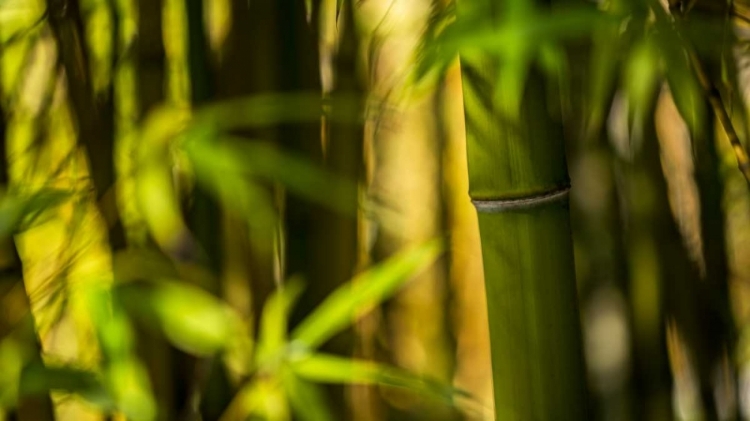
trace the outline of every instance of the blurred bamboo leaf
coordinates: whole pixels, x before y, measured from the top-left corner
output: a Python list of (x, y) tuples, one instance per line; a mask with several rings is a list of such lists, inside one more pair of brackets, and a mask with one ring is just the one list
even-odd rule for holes
[(173, 160), (172, 151), (175, 141), (189, 123), (189, 112), (183, 109), (163, 107), (155, 110), (149, 114), (141, 130), (141, 140), (139, 144), (136, 183), (137, 202), (155, 241), (165, 250), (174, 254), (194, 244), (184, 221), (173, 179)]
[(95, 326), (97, 335), (104, 357), (105, 364), (103, 370), (106, 384), (117, 409), (133, 420), (146, 421), (154, 420), (156, 414), (156, 404), (145, 367), (135, 356), (135, 341), (133, 329), (130, 322), (117, 301), (112, 299), (112, 291), (108, 288), (96, 287), (85, 289), (83, 296)]
[(198, 355), (210, 355), (227, 347), (236, 335), (242, 334), (238, 317), (228, 305), (199, 288), (175, 281), (160, 281), (152, 283), (134, 282), (120, 285), (113, 291), (128, 313), (138, 318), (148, 326), (157, 328), (177, 347), (187, 352)]
[(591, 57), (591, 74), (589, 90), (590, 110), (587, 115), (586, 132), (586, 139), (592, 139), (598, 136), (609, 109), (620, 63), (621, 47), (624, 35), (620, 34), (620, 26), (615, 22), (600, 22), (594, 31)]
[(43, 189), (31, 194), (6, 194), (0, 202), (0, 237), (4, 237), (12, 234), (23, 226), (30, 224), (45, 211), (63, 203), (73, 195), (69, 191), (54, 189)]
[(128, 419), (135, 421), (150, 421), (156, 419), (156, 404), (150, 389), (144, 386), (149, 384), (148, 374), (143, 364), (138, 361), (134, 358), (129, 358), (114, 362), (107, 367), (107, 374), (110, 388), (118, 409), (124, 413)]
[(293, 372), (301, 378), (320, 383), (335, 383), (376, 385), (405, 388), (448, 404), (453, 404), (454, 396), (466, 396), (466, 393), (447, 385), (420, 377), (403, 370), (372, 362), (319, 353), (305, 355), (299, 358), (292, 359), (289, 364)]
[(662, 56), (666, 64), (666, 79), (677, 107), (681, 115), (693, 134), (702, 132), (706, 110), (705, 98), (699, 83), (691, 67), (685, 41), (673, 25), (671, 18), (660, 8), (655, 8), (655, 25), (657, 32), (656, 40)]
[(219, 421), (250, 420), (279, 421), (286, 421), (290, 419), (287, 398), (286, 394), (280, 381), (274, 376), (265, 376), (257, 378), (246, 384), (235, 396), (233, 400), (227, 409), (221, 417)]
[(360, 111), (361, 95), (354, 93), (349, 94), (341, 93), (324, 99), (321, 94), (316, 92), (293, 92), (289, 93), (260, 94), (249, 97), (214, 103), (205, 107), (196, 113), (195, 120), (196, 126), (210, 127), (218, 131), (228, 131), (236, 129), (255, 127), (268, 127), (283, 123), (315, 121), (325, 115), (329, 120), (356, 122), (363, 118)]
[(389, 297), (402, 285), (433, 262), (443, 250), (443, 242), (434, 240), (416, 247), (400, 252), (381, 264), (357, 276), (351, 281), (335, 290), (306, 318), (293, 330), (291, 337), (294, 344), (298, 344), (308, 349), (313, 349), (322, 344), (355, 320), (358, 316)]
[(218, 133), (209, 126), (197, 124), (185, 134), (182, 149), (190, 165), (196, 180), (200, 184), (231, 212), (244, 219), (254, 232), (251, 241), (260, 252), (271, 252), (268, 248), (277, 222), (277, 214), (273, 197), (268, 190), (246, 176), (247, 169), (243, 157), (217, 144)]
[(0, 409), (14, 406), (18, 399), (20, 378), (26, 358), (24, 347), (15, 340), (11, 338), (6, 338), (0, 342)]
[(332, 421), (335, 419), (326, 399), (326, 394), (323, 388), (319, 385), (305, 380), (299, 377), (291, 370), (287, 368), (282, 371), (282, 382), (284, 389), (288, 396), (288, 400), (293, 411), (302, 421)]
[(625, 88), (631, 105), (631, 110), (639, 125), (645, 120), (647, 114), (653, 112), (655, 100), (654, 93), (658, 86), (660, 71), (660, 59), (657, 48), (650, 39), (646, 38), (634, 46), (626, 65), (624, 75)]
[(93, 372), (66, 366), (44, 366), (38, 363), (25, 367), (22, 373), (19, 392), (21, 396), (46, 394), (52, 391), (63, 391), (77, 394), (89, 402), (103, 409), (112, 409), (114, 404), (99, 375)]
[(551, 13), (536, 12), (522, 19), (508, 19), (499, 24), (491, 24), (486, 21), (490, 16), (468, 16), (459, 15), (459, 19), (450, 25), (432, 42), (425, 46), (428, 50), (426, 57), (430, 57), (439, 61), (451, 61), (460, 53), (480, 51), (504, 58), (515, 49), (526, 44), (526, 48), (533, 48), (537, 45), (547, 42), (557, 43), (590, 35), (601, 20), (614, 19), (590, 7), (571, 8), (558, 9)]
[(288, 322), (288, 317), (291, 310), (303, 290), (302, 285), (299, 281), (291, 280), (278, 288), (267, 300), (263, 309), (258, 340), (256, 360), (258, 365), (265, 365), (269, 364), (269, 360), (275, 356), (280, 354), (287, 342)]
[[(296, 194), (345, 214), (354, 214), (356, 210), (347, 198), (353, 196), (357, 189), (356, 183), (337, 176), (299, 156), (281, 150), (268, 143), (248, 140), (230, 136), (224, 136), (213, 142), (210, 135), (197, 137), (204, 141), (185, 142), (184, 148), (195, 168), (196, 175), (212, 183), (220, 182), (224, 183), (229, 179), (242, 179), (248, 177), (253, 177), (266, 181), (277, 182)], [(226, 199), (238, 200), (239, 191), (235, 190)]]

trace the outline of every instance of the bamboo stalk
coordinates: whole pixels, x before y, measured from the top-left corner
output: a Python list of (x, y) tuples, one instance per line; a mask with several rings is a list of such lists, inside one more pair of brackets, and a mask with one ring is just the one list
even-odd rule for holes
[[(498, 74), (495, 65), (487, 56), (462, 54), (461, 58), (469, 163), (470, 195), (477, 207), (484, 265), (492, 356), (496, 420), (588, 420), (587, 395), (567, 198), (568, 180), (561, 127), (549, 114), (541, 76), (534, 70), (527, 80), (517, 119), (497, 107), (492, 99)], [(485, 10), (490, 15), (497, 10)]]
[(117, 213), (114, 190), (115, 186), (115, 178), (113, 148), (114, 141), (113, 94), (97, 99), (91, 78), (89, 56), (85, 43), (85, 32), (78, 0), (47, 0), (49, 22), (65, 72), (68, 94), (74, 119), (77, 125), (79, 142), (87, 152), (89, 169), (97, 203), (109, 229), (109, 242), (113, 250), (123, 248), (125, 241), (124, 231)]
[(667, 187), (660, 160), (660, 150), (654, 126), (653, 109), (644, 113), (649, 116), (644, 123), (640, 150), (632, 152), (632, 162), (620, 162), (619, 168), (623, 179), (623, 196), (625, 200), (628, 224), (625, 237), (628, 250), (629, 271), (628, 300), (630, 308), (632, 331), (633, 373), (633, 383), (635, 390), (635, 418), (646, 420), (661, 420), (672, 416), (673, 412), (671, 394), (673, 383), (667, 354), (665, 316), (675, 316), (675, 309), (680, 306), (682, 296), (671, 289), (678, 278), (681, 283), (693, 276), (692, 266), (681, 240), (679, 231), (669, 208)]
[[(727, 353), (733, 353), (737, 338), (731, 313), (728, 288), (729, 274), (725, 232), (725, 217), (721, 203), (724, 190), (724, 183), (719, 171), (719, 159), (716, 149), (716, 134), (714, 121), (707, 114), (703, 118), (709, 122), (708, 129), (693, 134), (693, 143), (695, 170), (695, 180), (698, 188), (700, 204), (700, 223), (703, 265), (696, 268), (700, 279), (694, 279), (693, 296), (693, 312), (699, 314), (698, 319), (689, 328), (694, 331), (687, 337), (689, 345), (696, 355), (696, 366), (706, 420), (718, 419), (719, 398), (714, 392), (717, 374)], [(718, 70), (724, 51), (729, 50), (735, 40), (733, 36), (722, 40), (721, 45), (713, 52), (699, 54), (686, 34), (680, 34), (691, 67), (705, 95), (705, 101), (723, 130), (734, 152), (739, 170), (750, 185), (750, 158), (735, 129), (730, 113), (725, 106), (716, 82)], [(687, 24), (687, 10), (672, 10), (678, 32)], [(709, 14), (711, 2), (698, 2), (692, 13)], [(725, 15), (736, 10), (734, 2), (724, 4), (713, 4)], [(731, 387), (737, 390), (736, 379), (726, 378)], [(730, 71), (732, 81), (737, 87), (736, 72)], [(737, 413), (729, 413), (727, 419), (737, 418)]]
[[(30, 339), (34, 354), (31, 363), (43, 364), (41, 343), (36, 330), (28, 294), (24, 289), (22, 263), (14, 239), (11, 237), (0, 240), (0, 302), (5, 301), (6, 296), (13, 294), (21, 297), (22, 309), (26, 315), (19, 324), (0, 315), (0, 341), (5, 339), (15, 330), (23, 329), (31, 332)], [(20, 397), (15, 413), (11, 413), (11, 418), (20, 421), (55, 421), (53, 402), (48, 394), (38, 396)], [(9, 181), (7, 154), (7, 125), (4, 110), (0, 109), (0, 186), (7, 188)]]

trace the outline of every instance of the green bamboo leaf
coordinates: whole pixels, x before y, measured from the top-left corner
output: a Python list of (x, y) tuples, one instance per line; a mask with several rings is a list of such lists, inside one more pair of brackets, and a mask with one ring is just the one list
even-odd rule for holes
[[(348, 199), (356, 196), (357, 186), (353, 181), (345, 179), (317, 166), (307, 159), (282, 150), (268, 143), (228, 136), (213, 140), (210, 134), (197, 137), (193, 141), (185, 142), (184, 148), (195, 169), (197, 177), (215, 186), (225, 185), (228, 180), (252, 177), (265, 181), (278, 182), (292, 192), (324, 206), (345, 214), (355, 214), (357, 204)], [(240, 200), (240, 190), (233, 189), (226, 199), (233, 201)]]
[(276, 355), (280, 355), (286, 343), (288, 328), (288, 316), (293, 306), (299, 297), (303, 289), (301, 282), (294, 280), (287, 282), (275, 291), (267, 300), (262, 311), (260, 328), (258, 340), (258, 348), (256, 359), (259, 365), (268, 364), (270, 359)]
[(27, 357), (24, 347), (17, 341), (7, 337), (0, 341), (0, 409), (13, 407), (18, 400), (19, 386), (19, 380), (21, 377), (24, 364)]
[(0, 237), (4, 237), (12, 234), (16, 231), (32, 223), (45, 211), (62, 204), (73, 195), (70, 191), (55, 189), (44, 189), (30, 194), (6, 194), (0, 202)]
[(321, 353), (315, 353), (296, 358), (292, 358), (289, 363), (289, 367), (300, 378), (320, 383), (331, 383), (377, 385), (409, 389), (422, 395), (452, 405), (456, 396), (466, 397), (467, 393), (445, 384), (418, 376), (401, 369), (387, 366), (370, 361), (359, 360)]
[(155, 400), (150, 390), (148, 373), (142, 363), (133, 357), (114, 362), (107, 367), (108, 384), (118, 409), (124, 413), (130, 421), (153, 421), (156, 417), (157, 409)]
[(197, 182), (202, 185), (228, 210), (245, 219), (255, 234), (250, 238), (259, 252), (270, 252), (268, 245), (271, 241), (277, 222), (277, 217), (274, 200), (268, 189), (251, 180), (246, 159), (251, 160), (256, 158), (241, 155), (218, 140), (218, 131), (207, 125), (195, 125), (184, 137), (181, 148), (191, 165)]
[(433, 262), (444, 248), (441, 241), (433, 240), (417, 247), (400, 252), (381, 264), (359, 275), (333, 292), (306, 318), (293, 330), (291, 337), (293, 342), (309, 349), (313, 349), (325, 342), (354, 321), (357, 317), (391, 296), (400, 287), (415, 275)]
[(592, 139), (598, 136), (609, 110), (620, 63), (621, 48), (623, 41), (619, 27), (615, 22), (602, 22), (595, 30), (593, 37), (593, 44), (591, 56), (591, 72), (589, 101), (591, 105), (587, 116), (586, 139)]
[(139, 319), (148, 326), (157, 328), (178, 348), (195, 355), (210, 355), (227, 347), (235, 336), (241, 333), (239, 319), (229, 306), (199, 288), (176, 281), (161, 281), (147, 284), (132, 282), (118, 286), (114, 292), (126, 311)]
[(260, 94), (248, 97), (212, 103), (198, 111), (195, 116), (195, 127), (210, 127), (218, 131), (227, 131), (237, 129), (255, 127), (268, 127), (283, 123), (315, 121), (324, 116), (333, 121), (358, 121), (362, 119), (360, 109), (361, 95), (357, 94), (340, 93), (329, 98), (323, 98), (319, 92), (293, 92), (287, 93)]
[(141, 131), (137, 160), (136, 185), (136, 200), (154, 239), (165, 250), (176, 253), (191, 236), (184, 221), (177, 192), (174, 185), (172, 146), (189, 122), (189, 113), (183, 109), (163, 107), (152, 111), (148, 116)]
[(528, 44), (532, 46), (540, 42), (560, 42), (590, 36), (600, 21), (616, 19), (589, 7), (578, 8), (556, 9), (554, 13), (536, 13), (534, 17), (520, 20), (509, 20), (499, 25), (483, 24), (479, 23), (475, 17), (462, 17), (442, 33), (438, 41), (440, 49), (447, 55), (454, 57), (459, 52), (480, 51), (486, 53), (503, 56), (510, 50), (515, 49), (519, 42), (524, 43), (531, 40)]
[(669, 16), (662, 10), (658, 10), (655, 14), (655, 25), (659, 33), (655, 39), (658, 43), (658, 47), (666, 65), (666, 78), (676, 105), (683, 119), (693, 134), (697, 134), (703, 132), (706, 115), (706, 101), (700, 85), (692, 69), (688, 53), (685, 49), (685, 42), (674, 26)]
[(105, 362), (103, 373), (107, 388), (117, 409), (127, 415), (128, 419), (143, 421), (149, 421), (154, 419), (156, 415), (156, 401), (152, 392), (147, 372), (145, 368), (135, 355), (135, 336), (129, 319), (123, 312), (119, 302), (112, 299), (112, 291), (108, 288), (88, 288), (84, 290), (83, 298), (93, 320)]
[(673, 45), (661, 40), (660, 47), (666, 62), (666, 78), (672, 94), (675, 104), (683, 119), (693, 134), (701, 133), (704, 128), (706, 109), (705, 97), (699, 83), (695, 77), (686, 54), (679, 45)]
[(62, 391), (77, 394), (89, 402), (100, 408), (109, 409), (113, 408), (114, 404), (99, 374), (89, 371), (67, 366), (45, 366), (36, 362), (24, 368), (21, 376), (19, 392), (20, 396), (37, 395), (47, 394), (51, 391)]
[(326, 393), (320, 385), (306, 381), (287, 368), (282, 371), (281, 378), (283, 386), (288, 398), (289, 403), (294, 413), (303, 421), (332, 421), (335, 419), (326, 399)]
[(642, 122), (648, 113), (652, 112), (654, 107), (655, 97), (654, 93), (658, 87), (660, 68), (659, 64), (660, 58), (656, 47), (649, 39), (644, 39), (634, 47), (627, 62), (624, 75), (626, 92), (627, 92), (631, 108), (637, 121)]
[(250, 381), (245, 384), (235, 396), (220, 419), (225, 420), (243, 420), (286, 421), (291, 419), (289, 412), (289, 402), (281, 381), (277, 376), (263, 375), (265, 376), (256, 376)]
[(447, 66), (455, 57), (449, 53), (447, 55), (440, 46), (441, 35), (444, 30), (455, 23), (455, 2), (450, 2), (446, 5), (433, 2), (432, 6), (432, 10), (427, 22), (425, 31), (420, 41), (420, 45), (416, 51), (416, 62), (411, 76), (416, 85), (425, 83), (429, 75), (436, 73), (439, 75), (444, 73)]

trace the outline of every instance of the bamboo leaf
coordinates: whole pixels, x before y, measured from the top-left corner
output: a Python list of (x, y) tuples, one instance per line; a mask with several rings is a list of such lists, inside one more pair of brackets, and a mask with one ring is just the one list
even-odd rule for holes
[[(357, 206), (347, 199), (356, 195), (357, 186), (354, 182), (335, 175), (304, 158), (281, 150), (268, 143), (226, 136), (217, 141), (212, 141), (210, 135), (185, 143), (185, 149), (195, 168), (197, 176), (213, 183), (225, 184), (227, 180), (254, 177), (262, 180), (280, 183), (292, 192), (329, 208), (345, 214), (354, 214)], [(227, 199), (238, 198), (238, 191), (234, 190)]]
[(45, 211), (61, 204), (71, 197), (71, 192), (63, 190), (53, 189), (44, 189), (31, 194), (6, 194), (0, 203), (0, 237), (4, 237), (12, 234), (19, 229), (26, 225), (30, 224)]
[(309, 349), (313, 349), (325, 342), (338, 332), (353, 322), (359, 315), (388, 298), (401, 286), (415, 275), (433, 262), (443, 250), (442, 242), (434, 240), (417, 247), (400, 252), (383, 263), (359, 275), (349, 282), (336, 290), (293, 330), (291, 337), (294, 343)]
[(590, 100), (590, 110), (587, 117), (586, 139), (591, 139), (598, 136), (611, 104), (611, 96), (614, 89), (620, 62), (621, 47), (624, 43), (618, 26), (615, 22), (602, 22), (595, 30), (593, 38), (593, 46), (591, 57)]
[(132, 282), (118, 286), (115, 290), (115, 295), (127, 311), (150, 327), (154, 327), (161, 331), (176, 347), (190, 353), (198, 355), (210, 355), (227, 347), (235, 336), (241, 333), (239, 319), (229, 306), (199, 288), (175, 281), (161, 281), (148, 284)]
[(302, 285), (299, 281), (292, 280), (286, 283), (279, 288), (269, 297), (264, 306), (261, 318), (260, 330), (258, 340), (258, 349), (256, 359), (259, 365), (266, 363), (275, 355), (279, 355), (286, 343), (288, 327), (288, 316), (294, 304), (303, 290)]
[(326, 394), (320, 385), (307, 381), (297, 376), (292, 370), (286, 369), (282, 371), (282, 382), (290, 404), (293, 411), (302, 421), (332, 421), (335, 419), (329, 406), (326, 400)]
[(19, 342), (5, 337), (0, 343), (0, 408), (8, 408), (14, 406), (18, 399), (19, 385), (26, 356), (23, 348)]
[(693, 134), (700, 133), (703, 131), (704, 120), (706, 113), (706, 106), (703, 92), (691, 69), (687, 58), (683, 51), (676, 46), (672, 45), (666, 45), (662, 42), (662, 51), (665, 51), (664, 56), (667, 63), (666, 78), (678, 110), (683, 119)]
[(534, 41), (529, 45), (535, 45), (540, 42), (559, 42), (589, 36), (602, 20), (610, 20), (614, 18), (589, 7), (579, 8), (558, 9), (553, 13), (537, 13), (533, 19), (510, 20), (499, 25), (477, 24), (477, 20), (471, 17), (467, 18), (463, 17), (444, 31), (439, 39), (439, 47), (452, 58), (460, 51), (480, 51), (495, 55), (504, 56), (509, 50), (515, 49), (519, 42)]
[(659, 67), (659, 56), (655, 45), (649, 39), (645, 39), (634, 47), (625, 68), (625, 87), (636, 121), (642, 122), (645, 118), (647, 113), (652, 112), (655, 99), (654, 93), (658, 85)]
[(331, 383), (377, 385), (390, 387), (405, 388), (436, 400), (452, 405), (455, 395), (466, 396), (466, 393), (450, 386), (412, 374), (406, 371), (369, 361), (359, 360), (321, 353), (315, 353), (292, 359), (289, 364), (293, 372), (301, 378), (320, 383)]
[(101, 348), (105, 358), (104, 375), (106, 384), (117, 409), (127, 415), (130, 420), (149, 421), (154, 419), (156, 414), (156, 404), (145, 367), (134, 355), (135, 340), (130, 321), (123, 312), (118, 302), (112, 300), (111, 290), (107, 288), (87, 288), (83, 296), (94, 323)]
[(285, 421), (290, 420), (288, 397), (279, 379), (275, 376), (256, 376), (253, 380), (247, 383), (235, 396), (221, 417), (220, 421), (246, 420)]
[(136, 178), (136, 199), (147, 224), (156, 242), (167, 252), (178, 253), (188, 243), (193, 244), (183, 217), (173, 179), (173, 168), (172, 145), (188, 124), (189, 116), (186, 110), (165, 107), (157, 109), (150, 113), (141, 132), (141, 140), (138, 153), (138, 164)]
[(108, 384), (116, 403), (117, 408), (125, 414), (129, 420), (138, 421), (150, 421), (156, 419), (156, 403), (150, 391), (148, 374), (142, 363), (134, 358), (129, 358), (114, 362), (107, 368)]
[(362, 117), (360, 111), (361, 95), (340, 93), (329, 98), (323, 98), (319, 92), (294, 92), (288, 93), (261, 94), (243, 98), (213, 103), (198, 111), (195, 116), (195, 127), (209, 127), (220, 132), (243, 128), (258, 127), (268, 127), (283, 123), (315, 121), (325, 116), (333, 121), (359, 121)]
[(21, 376), (19, 392), (20, 396), (45, 394), (51, 391), (62, 391), (78, 394), (89, 402), (101, 408), (113, 408), (113, 402), (99, 375), (93, 372), (66, 366), (44, 366), (40, 364), (32, 364), (24, 368)]

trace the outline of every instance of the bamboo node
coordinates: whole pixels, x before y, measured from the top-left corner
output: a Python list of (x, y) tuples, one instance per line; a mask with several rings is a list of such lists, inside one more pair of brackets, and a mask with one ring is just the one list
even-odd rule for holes
[(497, 213), (532, 209), (540, 206), (567, 200), (570, 189), (570, 185), (567, 185), (540, 193), (528, 196), (515, 198), (503, 199), (471, 200), (478, 213)]

